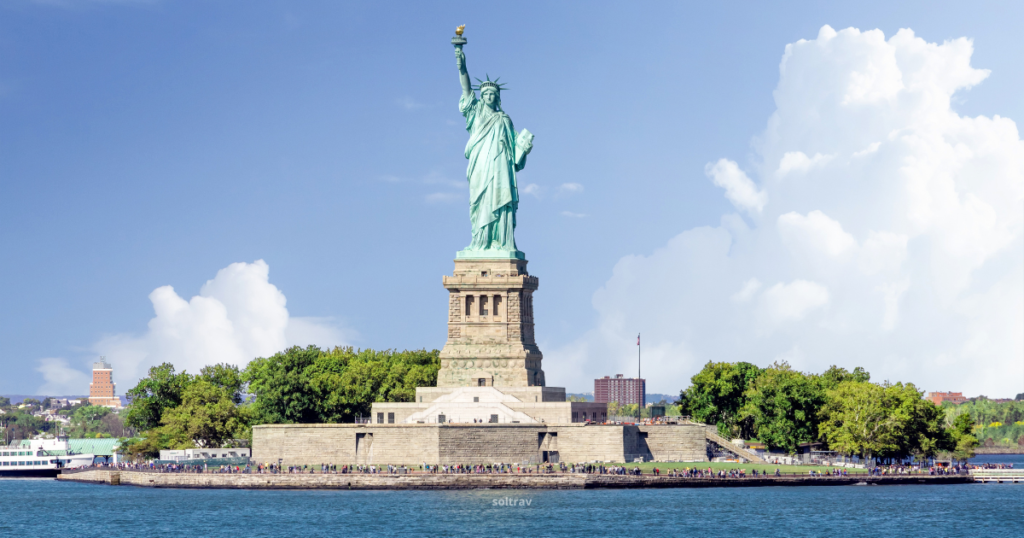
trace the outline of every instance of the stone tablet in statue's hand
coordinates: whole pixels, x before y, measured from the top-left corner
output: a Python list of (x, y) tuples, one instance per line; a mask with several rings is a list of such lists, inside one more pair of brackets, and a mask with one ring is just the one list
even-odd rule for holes
[(516, 146), (524, 156), (532, 150), (534, 135), (526, 129), (522, 129), (517, 135)]

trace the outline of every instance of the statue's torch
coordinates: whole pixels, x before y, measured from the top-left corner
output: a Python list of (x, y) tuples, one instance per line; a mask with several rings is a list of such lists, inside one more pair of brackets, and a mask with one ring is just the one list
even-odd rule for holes
[(456, 35), (452, 38), (451, 42), (456, 48), (461, 50), (462, 46), (466, 44), (467, 40), (463, 36), (465, 25), (461, 25), (456, 28)]

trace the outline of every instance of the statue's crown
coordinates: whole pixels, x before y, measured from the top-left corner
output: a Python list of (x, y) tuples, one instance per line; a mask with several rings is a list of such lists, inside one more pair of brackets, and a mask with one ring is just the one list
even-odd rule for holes
[(499, 92), (506, 89), (504, 83), (499, 83), (500, 77), (498, 77), (493, 81), (489, 80), (489, 75), (486, 75), (486, 80), (481, 81), (478, 77), (476, 80), (480, 83), (473, 88), (482, 92), (487, 89), (492, 89)]

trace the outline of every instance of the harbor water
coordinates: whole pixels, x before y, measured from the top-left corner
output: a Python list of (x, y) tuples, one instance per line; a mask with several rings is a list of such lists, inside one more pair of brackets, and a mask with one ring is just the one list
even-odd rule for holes
[[(407, 535), (414, 536), (617, 536), (625, 535), (717, 537), (758, 536), (771, 537), (870, 536), (929, 537), (1024, 537), (1024, 484), (998, 484), (680, 489), (634, 490), (513, 490), (397, 491), (158, 489), (59, 482), (51, 479), (1, 479), (0, 494), (5, 501), (0, 524), (0, 536), (54, 536), (69, 537), (152, 536), (250, 537)], [(991, 456), (977, 459), (1018, 463), (1023, 457)]]

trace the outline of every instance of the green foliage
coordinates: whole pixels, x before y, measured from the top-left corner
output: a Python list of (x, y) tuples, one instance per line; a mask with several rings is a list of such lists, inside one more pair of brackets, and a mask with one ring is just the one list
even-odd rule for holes
[(957, 415), (952, 424), (948, 429), (949, 443), (953, 458), (959, 460), (966, 460), (974, 456), (974, 450), (979, 443), (977, 438), (973, 434), (975, 427), (975, 423), (970, 414), (965, 412)]
[(213, 385), (222, 388), (227, 391), (232, 401), (236, 404), (242, 403), (242, 396), (243, 382), (240, 370), (237, 366), (223, 363), (202, 368), (199, 377), (209, 382)]
[(10, 399), (7, 397), (0, 397), (0, 407), (9, 407), (11, 404)]
[(823, 387), (827, 390), (834, 389), (844, 382), (850, 381), (857, 382), (868, 382), (870, 379), (870, 375), (863, 367), (856, 367), (852, 373), (843, 368), (833, 365), (820, 376)]
[(52, 428), (52, 423), (47, 423), (41, 419), (30, 414), (21, 409), (13, 409), (6, 414), (0, 416), (0, 425), (4, 425), (4, 442), (6, 443), (16, 439), (29, 439), (34, 435), (41, 431), (48, 431)]
[(123, 424), (121, 418), (109, 408), (101, 406), (86, 405), (77, 408), (70, 416), (70, 427), (66, 434), (71, 437), (94, 437), (98, 434), (104, 434), (119, 437), (123, 435)]
[(147, 377), (140, 380), (138, 384), (127, 392), (129, 405), (125, 412), (124, 421), (125, 425), (140, 431), (149, 430), (158, 427), (165, 410), (176, 407), (181, 404), (182, 396), (186, 388), (192, 381), (192, 376), (184, 372), (177, 374), (173, 365), (169, 363), (164, 363), (158, 366), (151, 367)]
[(993, 438), (993, 446), (1014, 446), (1020, 444), (1024, 438), (1024, 401), (995, 402), (983, 397), (979, 397), (959, 405), (948, 402), (943, 402), (942, 409), (945, 415), (945, 424), (950, 426), (959, 415), (966, 414), (970, 416), (975, 425), (973, 435), (978, 439)]
[(691, 379), (693, 385), (681, 393), (680, 407), (697, 421), (716, 425), (722, 434), (760, 440), (770, 448), (794, 452), (801, 443), (823, 441), (832, 449), (842, 453), (904, 461), (908, 457), (928, 458), (940, 450), (953, 450), (960, 443), (962, 449), (971, 443), (966, 437), (955, 437), (943, 427), (952, 423), (950, 411), (935, 406), (923, 398), (923, 393), (911, 384), (870, 384), (870, 374), (858, 366), (852, 372), (834, 365), (820, 375), (796, 371), (784, 362), (761, 370), (747, 363), (709, 363)]
[(582, 396), (579, 396), (571, 395), (569, 396), (568, 396), (566, 401), (571, 402), (585, 402), (587, 401), (586, 397)]
[[(235, 440), (251, 439), (251, 425), (267, 423), (317, 423), (350, 421), (358, 414), (367, 416), (374, 401), (413, 401), (416, 386), (435, 386), (440, 363), (437, 351), (393, 351), (355, 350), (350, 347), (324, 351), (311, 345), (306, 348), (294, 347), (271, 357), (254, 359), (244, 371), (227, 364), (207, 366), (194, 376), (184, 372), (176, 373), (173, 365), (167, 363), (151, 368), (148, 376), (128, 392), (130, 403), (124, 414), (127, 423), (142, 432), (138, 437), (125, 438), (122, 449), (131, 458), (156, 458), (160, 449), (170, 449), (229, 445)], [(81, 415), (95, 422), (95, 411), (85, 409)], [(245, 392), (256, 397), (252, 403), (243, 402)]]
[(692, 416), (694, 420), (709, 424), (715, 424), (723, 435), (749, 437), (751, 433), (750, 423), (742, 421), (741, 410), (746, 402), (744, 394), (761, 372), (757, 366), (746, 362), (732, 363), (720, 363), (708, 362), (703, 369), (691, 378), (691, 386), (682, 392), (678, 403), (683, 413)]
[(166, 410), (161, 420), (162, 425), (159, 429), (167, 444), (167, 448), (176, 449), (199, 447), (218, 447), (225, 446), (228, 440), (251, 437), (249, 407), (237, 405), (233, 397), (233, 393), (221, 386), (216, 385), (207, 379), (200, 377), (187, 386), (183, 394), (181, 405)]
[[(745, 403), (741, 411), (744, 424), (748, 424), (752, 433), (770, 448), (780, 448), (790, 452), (795, 452), (798, 444), (815, 441), (818, 436), (818, 410), (825, 404), (825, 391), (822, 377), (804, 374), (794, 370), (786, 363), (775, 364), (771, 367), (763, 369), (744, 394)], [(833, 372), (833, 379), (838, 379), (837, 374)]]
[(339, 348), (326, 352), (314, 346), (304, 348), (294, 347), (268, 358), (262, 358), (252, 361), (242, 375), (250, 393), (256, 396), (253, 406), (253, 417), (256, 423), (332, 423), (352, 421), (357, 415), (368, 416), (372, 402), (413, 402), (416, 386), (435, 386), (440, 363), (438, 351), (395, 351), (355, 350), (351, 347)]
[(923, 393), (912, 384), (877, 384), (851, 380), (842, 383), (827, 393), (827, 402), (819, 412), (823, 420), (819, 430), (822, 438), (826, 440), (830, 448), (846, 454), (856, 454), (869, 458), (876, 457), (903, 460), (911, 456), (926, 458), (934, 456), (937, 450), (949, 445), (948, 433), (942, 428), (942, 410), (923, 398)]

